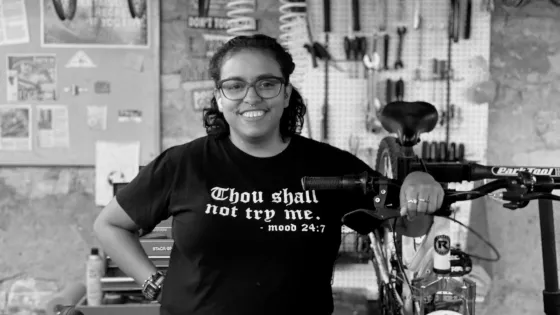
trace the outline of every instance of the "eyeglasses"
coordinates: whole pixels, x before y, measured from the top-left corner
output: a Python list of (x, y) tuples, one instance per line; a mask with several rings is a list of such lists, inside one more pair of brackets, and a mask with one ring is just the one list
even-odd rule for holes
[(230, 79), (219, 82), (218, 87), (226, 98), (230, 100), (237, 101), (244, 99), (247, 94), (250, 87), (254, 87), (257, 95), (263, 99), (270, 99), (279, 95), (281, 91), (282, 86), (285, 82), (282, 78), (274, 77), (269, 77), (260, 79), (252, 83), (237, 79)]

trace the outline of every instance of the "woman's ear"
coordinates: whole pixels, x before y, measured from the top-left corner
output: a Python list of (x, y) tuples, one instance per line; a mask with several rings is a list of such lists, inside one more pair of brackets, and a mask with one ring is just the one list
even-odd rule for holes
[(214, 97), (216, 101), (218, 108), (220, 112), (223, 110), (223, 105), (221, 100), (221, 96), (219, 92), (220, 91), (215, 91), (214, 93)]
[(284, 108), (287, 108), (289, 105), (289, 103), (291, 95), (293, 89), (291, 84), (287, 84), (285, 89), (285, 93), (284, 98), (285, 96), (285, 101)]

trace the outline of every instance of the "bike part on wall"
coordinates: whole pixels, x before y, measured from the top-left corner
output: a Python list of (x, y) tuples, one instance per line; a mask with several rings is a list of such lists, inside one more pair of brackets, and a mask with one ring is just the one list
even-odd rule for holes
[(60, 20), (63, 21), (67, 20), (69, 21), (73, 20), (74, 17), (76, 12), (77, 6), (77, 0), (65, 0), (67, 1), (59, 0), (52, 0), (52, 3), (55, 11)]
[(257, 28), (256, 25), (257, 21), (253, 16), (256, 11), (256, 0), (231, 0), (226, 4), (227, 12), (226, 14), (229, 19), (228, 24), (229, 26), (227, 32), (228, 34), (233, 36), (250, 35), (254, 34)]
[(294, 72), (290, 79), (293, 86), (298, 89), (301, 90), (305, 77), (310, 68), (309, 63), (309, 55), (305, 47), (310, 41), (307, 35), (307, 5), (305, 1), (298, 1), (280, 0), (280, 4), (279, 8), (280, 14), (279, 20), (280, 24), (279, 26), (280, 34), (278, 38), (281, 45), (292, 54), (293, 60), (296, 65)]

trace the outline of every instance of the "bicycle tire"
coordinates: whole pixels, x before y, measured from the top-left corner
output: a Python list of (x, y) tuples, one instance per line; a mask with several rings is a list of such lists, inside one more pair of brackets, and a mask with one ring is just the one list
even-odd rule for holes
[(128, 0), (128, 4), (130, 13), (133, 19), (134, 18), (143, 18), (146, 12), (147, 8), (147, 0)]
[(61, 21), (70, 20), (71, 22), (75, 16), (77, 8), (77, 0), (68, 0), (68, 11), (65, 10), (61, 0), (52, 0), (52, 3), (56, 14)]

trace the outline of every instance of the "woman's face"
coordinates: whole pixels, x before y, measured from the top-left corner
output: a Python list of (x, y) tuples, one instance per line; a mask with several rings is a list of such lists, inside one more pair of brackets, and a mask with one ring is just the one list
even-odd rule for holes
[(267, 54), (259, 51), (246, 49), (229, 55), (222, 65), (219, 85), (220, 89), (215, 94), (219, 107), (230, 127), (230, 135), (250, 140), (267, 139), (280, 135), (279, 126), (284, 109), (288, 106), (291, 92), (291, 86), (282, 84), (283, 79), (278, 62)]

